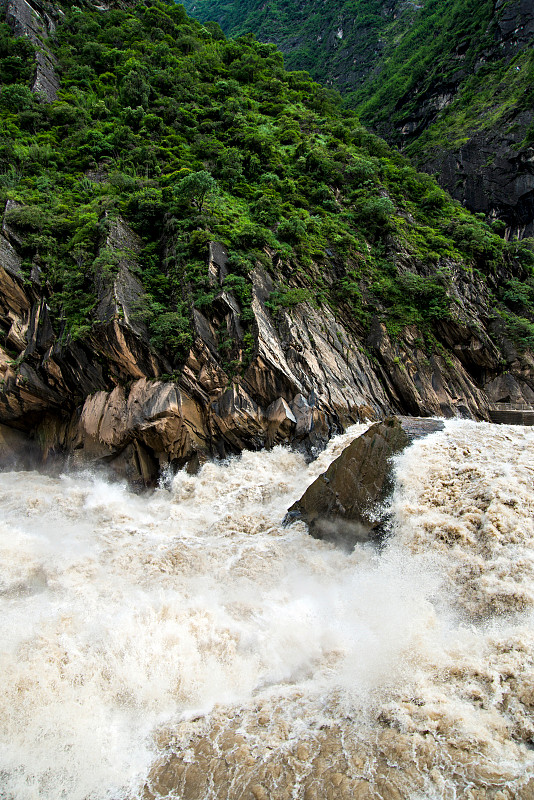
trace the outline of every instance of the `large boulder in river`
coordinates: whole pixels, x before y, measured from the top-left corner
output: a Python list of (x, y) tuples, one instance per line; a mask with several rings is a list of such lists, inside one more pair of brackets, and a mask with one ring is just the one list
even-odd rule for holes
[(301, 518), (307, 523), (310, 534), (316, 538), (329, 540), (348, 546), (353, 546), (358, 542), (380, 538), (386, 515), (382, 506), (393, 488), (391, 457), (400, 452), (414, 439), (444, 427), (441, 421), (392, 417), (370, 427), (363, 435), (354, 440), (330, 466), (327, 471), (318, 477), (308, 488), (300, 500), (290, 508), (286, 517), (287, 524)]

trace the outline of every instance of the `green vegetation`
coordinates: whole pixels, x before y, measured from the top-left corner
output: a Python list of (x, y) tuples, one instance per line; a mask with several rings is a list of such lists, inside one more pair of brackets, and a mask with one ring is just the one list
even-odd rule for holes
[[(420, 162), (441, 149), (457, 149), (475, 133), (507, 122), (510, 113), (532, 108), (534, 97), (534, 50), (508, 51), (500, 49), (496, 35), (498, 18), (510, 4), (506, 3), (496, 9), (494, 0), (426, 0), (420, 3), (396, 3), (385, 0), (309, 0), (305, 2), (274, 0), (268, 3), (251, 0), (247, 3), (218, 0), (190, 0), (185, 6), (202, 19), (215, 19), (231, 35), (253, 31), (261, 41), (273, 41), (284, 51), (288, 67), (309, 70), (315, 80), (342, 90), (345, 104), (357, 111), (362, 122), (394, 143), (402, 140), (401, 132), (412, 120), (419, 120), (407, 153)], [(534, 135), (528, 131), (524, 146), (533, 143)], [(425, 109), (430, 99), (438, 97), (438, 104)], [(444, 107), (440, 108), (439, 97), (444, 99)]]
[(226, 2), (222, 0), (188, 0), (185, 4), (187, 11), (203, 21), (214, 20), (221, 25), (226, 34), (232, 36), (253, 33), (262, 41), (273, 42), (283, 51), (288, 68), (308, 71), (319, 82), (345, 90), (355, 88), (372, 69), (382, 48), (382, 37), (393, 17), (392, 3), (386, 3), (382, 0), (306, 0), (271, 0), (267, 3), (257, 0)]
[[(231, 291), (241, 307), (245, 361), (252, 353), (251, 273), (257, 265), (270, 269), (277, 288), (270, 301), (274, 313), (304, 301), (327, 305), (363, 330), (376, 312), (394, 332), (414, 322), (431, 342), (436, 321), (455, 313), (450, 268), (489, 277), (504, 272), (513, 283), (496, 301), (511, 330), (530, 318), (530, 307), (518, 306), (516, 281), (531, 280), (533, 258), (528, 246), (510, 246), (441, 191), (430, 177), (418, 173), (400, 155), (362, 127), (353, 112), (341, 110), (339, 96), (313, 82), (306, 72), (286, 72), (280, 51), (249, 36), (227, 41), (217, 24), (204, 25), (188, 18), (182, 6), (156, 0), (152, 5), (102, 12), (77, 6), (67, 8), (51, 43), (59, 64), (61, 88), (57, 101), (47, 105), (26, 88), (32, 54), (27, 42), (5, 39), (0, 66), (6, 82), (0, 97), (0, 201), (11, 201), (5, 220), (19, 237), (27, 275), (33, 263), (39, 266), (55, 322), (65, 336), (86, 337), (97, 322), (98, 286), (115, 278), (119, 257), (104, 244), (114, 219), (123, 218), (143, 240), (136, 273), (145, 290), (137, 315), (148, 324), (152, 342), (178, 369), (192, 341), (192, 309), (213, 310), (220, 290), (209, 278), (207, 263), (209, 241), (221, 241), (231, 254), (224, 289)], [(229, 363), (235, 360), (231, 342), (220, 345)]]
[[(407, 153), (415, 158), (422, 154), (428, 154), (445, 149), (457, 150), (471, 136), (479, 131), (495, 129), (500, 125), (504, 130), (509, 124), (509, 120), (525, 108), (531, 108), (534, 101), (534, 50), (524, 50), (510, 61), (502, 60), (485, 65), (465, 80), (456, 98), (440, 114), (436, 122), (426, 128), (417, 139), (407, 149)], [(523, 145), (528, 147), (530, 135), (528, 131), (526, 139)]]
[[(9, 105), (17, 90), (21, 91), (23, 97), (27, 97), (27, 89), (26, 85), (32, 76), (34, 65), (34, 49), (26, 38), (14, 38), (8, 25), (3, 22), (0, 26), (0, 85), (9, 86), (10, 90), (7, 96), (12, 99), (6, 103)], [(6, 102), (2, 93), (2, 103)]]
[[(372, 119), (374, 128), (385, 130), (394, 129), (405, 119), (419, 110), (426, 97), (435, 92), (437, 87), (443, 87), (444, 94), (472, 74), (484, 48), (492, 45), (494, 31), (493, 0), (427, 0), (410, 13), (404, 14), (389, 26), (380, 74), (372, 77), (350, 97), (350, 102), (358, 107), (363, 121)], [(486, 64), (481, 71), (486, 76), (492, 72), (492, 65)], [(464, 107), (473, 106), (474, 95), (463, 101)]]

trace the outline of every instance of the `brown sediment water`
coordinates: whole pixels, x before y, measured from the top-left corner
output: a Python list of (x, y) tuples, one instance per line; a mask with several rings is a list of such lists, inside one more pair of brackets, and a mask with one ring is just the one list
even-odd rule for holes
[(286, 529), (280, 525), (286, 510), (363, 426), (337, 438), (313, 465), (283, 447), (204, 466), (196, 477), (181, 472), (150, 496), (139, 496), (89, 473), (54, 478), (33, 472), (0, 474), (0, 800), (179, 800), (339, 800), (532, 800), (534, 796), (534, 429), (452, 421), (441, 431), (416, 442), (397, 459), (392, 536), (380, 551), (363, 544), (348, 554), (308, 536), (301, 522)]

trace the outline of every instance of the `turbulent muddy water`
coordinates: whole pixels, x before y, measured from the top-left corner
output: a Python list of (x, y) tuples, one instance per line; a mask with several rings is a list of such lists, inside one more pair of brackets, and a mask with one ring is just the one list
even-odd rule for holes
[(416, 443), (398, 459), (392, 536), (381, 553), (363, 544), (350, 555), (308, 537), (301, 523), (284, 530), (280, 523), (287, 508), (363, 426), (337, 439), (309, 468), (300, 456), (281, 448), (204, 466), (197, 477), (179, 474), (154, 494), (143, 498), (91, 474), (48, 477), (35, 473), (0, 474), (0, 799), (7, 800), (151, 800), (162, 797), (187, 800), (460, 800), (532, 800), (534, 796), (534, 429), (449, 421), (444, 430)]

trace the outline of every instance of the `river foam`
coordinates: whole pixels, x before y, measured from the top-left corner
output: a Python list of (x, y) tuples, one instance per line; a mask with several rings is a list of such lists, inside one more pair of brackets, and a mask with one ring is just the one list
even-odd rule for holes
[(204, 466), (196, 477), (181, 472), (150, 496), (132, 495), (126, 487), (89, 474), (49, 477), (34, 473), (0, 474), (1, 636), (0, 673), (0, 799), (5, 800), (132, 800), (140, 798), (317, 800), (351, 798), (383, 800), (531, 800), (534, 795), (534, 666), (534, 525), (534, 429), (448, 421), (444, 430), (416, 443), (397, 459), (393, 535), (382, 552), (360, 545), (351, 555), (309, 537), (301, 523), (282, 529), (284, 511), (363, 426), (333, 441), (317, 461), (307, 467), (301, 456), (281, 447)]

